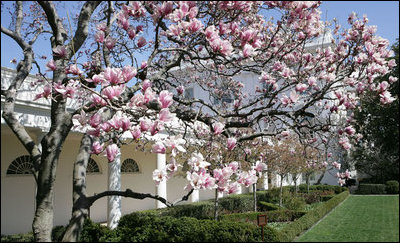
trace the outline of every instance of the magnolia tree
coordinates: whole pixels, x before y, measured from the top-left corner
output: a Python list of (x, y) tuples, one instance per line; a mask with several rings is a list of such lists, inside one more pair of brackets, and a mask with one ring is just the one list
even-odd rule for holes
[[(156, 141), (152, 149), (156, 154), (169, 152), (171, 156), (167, 168), (153, 172), (155, 182), (168, 179), (179, 166), (174, 158), (180, 152), (186, 152), (183, 143), (199, 129), (205, 134), (198, 139), (206, 143), (219, 136), (227, 151), (235, 151), (242, 142), (258, 138), (281, 136), (290, 129), (313, 143), (331, 130), (338, 129), (345, 131), (347, 126), (339, 126), (336, 117), (338, 113), (351, 114), (358, 104), (358, 98), (367, 88), (379, 95), (381, 104), (391, 103), (394, 99), (388, 91), (393, 76), (377, 85), (372, 84), (373, 78), (386, 74), (396, 63), (385, 59), (393, 54), (388, 49), (388, 41), (375, 35), (376, 26), (368, 26), (367, 16), (359, 18), (354, 12), (348, 17), (349, 29), (343, 28), (335, 23), (321, 22), (319, 8), (320, 2), (227, 2), (90, 2), (76, 3), (78, 11), (63, 19), (65, 8), (58, 7), (52, 2), (40, 1), (30, 5), (29, 12), (22, 2), (16, 2), (9, 13), (13, 23), (8, 27), (1, 26), (1, 32), (16, 41), (23, 53), (23, 59), (17, 62), (17, 74), (9, 87), (1, 92), (4, 101), (3, 118), (30, 154), (34, 163), (33, 172), (37, 185), (36, 208), (33, 224), (35, 241), (50, 241), (53, 218), (54, 184), (59, 155), (66, 137), (75, 125), (83, 134), (74, 169), (72, 219), (63, 240), (77, 240), (89, 207), (98, 199), (105, 196), (122, 196), (140, 199), (149, 197), (173, 205), (156, 195), (117, 190), (101, 192), (93, 196), (86, 194), (86, 166), (91, 153), (105, 153), (110, 163), (119, 164), (121, 137), (124, 133), (131, 134), (132, 142), (151, 140)], [(216, 189), (233, 193), (240, 184), (255, 184), (258, 166), (239, 172), (239, 165), (225, 157), (212, 168), (210, 161), (218, 158), (205, 159), (205, 155), (194, 153), (187, 156), (190, 167), (187, 176), (188, 181), (186, 199), (193, 189)], [(42, 82), (36, 84), (38, 92), (36, 99), (48, 99), (51, 103), (51, 127), (39, 144), (35, 143), (19, 120), (14, 110), (17, 92), (34, 66), (38, 67)], [(48, 76), (38, 61), (41, 50), (34, 50), (37, 39), (50, 34), (51, 56), (46, 65)], [(340, 134), (339, 144), (345, 149), (349, 149), (356, 134), (351, 130)], [(162, 141), (155, 135), (164, 128), (170, 136)], [(199, 91), (200, 96), (189, 96), (189, 87)], [(68, 100), (76, 101), (72, 111), (66, 109)], [(181, 137), (171, 136), (179, 130)], [(247, 127), (250, 132), (240, 132)]]

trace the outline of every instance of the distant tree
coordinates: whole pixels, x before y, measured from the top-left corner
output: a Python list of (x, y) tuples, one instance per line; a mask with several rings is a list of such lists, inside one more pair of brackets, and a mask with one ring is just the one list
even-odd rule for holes
[[(352, 155), (356, 169), (370, 176), (372, 181), (378, 183), (383, 183), (388, 180), (399, 180), (399, 101), (398, 97), (399, 93), (399, 68), (396, 66), (391, 69), (389, 73), (374, 80), (374, 84), (379, 88), (383, 90), (388, 82), (390, 85), (389, 92), (398, 99), (386, 106), (379, 105), (380, 98), (373, 95), (374, 91), (368, 91), (361, 98), (361, 105), (359, 110), (356, 110), (354, 118), (358, 121), (355, 129), (363, 135), (363, 141), (355, 145)], [(392, 46), (395, 56), (388, 59), (395, 59), (398, 64), (399, 58), (399, 42), (397, 38), (397, 42)]]

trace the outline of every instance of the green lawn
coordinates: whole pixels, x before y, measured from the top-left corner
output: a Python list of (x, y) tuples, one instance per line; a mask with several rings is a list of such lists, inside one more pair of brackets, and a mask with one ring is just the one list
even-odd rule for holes
[(364, 242), (399, 242), (399, 195), (371, 196), (359, 196), (351, 195), (347, 199), (320, 222), (307, 232), (299, 237), (296, 241), (303, 242), (327, 242), (331, 241)]

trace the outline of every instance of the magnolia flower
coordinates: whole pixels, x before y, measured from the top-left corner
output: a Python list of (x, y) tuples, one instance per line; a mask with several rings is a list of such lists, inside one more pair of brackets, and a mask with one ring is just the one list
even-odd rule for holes
[(159, 97), (159, 103), (161, 104), (162, 108), (167, 108), (172, 104), (173, 100), (173, 94), (166, 90), (164, 90), (160, 92)]
[(119, 149), (117, 145), (115, 144), (110, 144), (112, 145), (108, 145), (106, 149), (106, 153), (108, 160), (110, 163), (114, 161), (115, 158), (119, 152)]
[(228, 150), (233, 150), (235, 148), (237, 140), (236, 142), (236, 138), (232, 137), (231, 137), (227, 139), (227, 146)]
[(264, 163), (260, 161), (257, 161), (255, 166), (254, 169), (258, 172), (260, 173), (267, 169), (267, 165)]
[(392, 103), (395, 99), (396, 98), (392, 97), (390, 92), (386, 91), (385, 91), (382, 93), (378, 95), (382, 98), (380, 98), (380, 102), (383, 104), (388, 104)]
[(98, 33), (97, 31), (95, 35), (94, 38), (95, 36), (95, 41), (99, 43), (103, 43), (105, 39), (105, 33), (102, 31), (98, 31)]
[(240, 188), (240, 184), (238, 182), (234, 182), (234, 183), (228, 185), (227, 192), (229, 194), (237, 193), (238, 192)]
[(109, 36), (105, 39), (104, 44), (109, 50), (112, 50), (114, 47), (116, 43), (116, 39), (112, 38)]
[(155, 153), (159, 153), (164, 154), (166, 153), (166, 149), (163, 143), (159, 142), (155, 143), (152, 147), (152, 152)]
[(101, 118), (100, 114), (96, 113), (90, 117), (89, 121), (89, 125), (93, 127), (94, 128), (96, 128), (101, 122)]
[(332, 164), (333, 167), (337, 169), (340, 169), (341, 165), (341, 164), (336, 162), (335, 160)]
[(123, 91), (123, 86), (107, 86), (102, 92), (102, 94), (110, 100), (114, 99), (114, 98), (118, 99), (120, 95)]
[(47, 69), (45, 70), (48, 71), (55, 71), (57, 68), (55, 61), (52, 59), (46, 64)]
[(137, 42), (138, 49), (139, 48), (140, 48), (146, 45), (146, 40), (142, 35), (142, 38), (141, 36)]
[(239, 163), (235, 161), (234, 161), (232, 162), (228, 165), (228, 166), (232, 168), (232, 170), (234, 173), (237, 172), (238, 168), (239, 170)]
[(153, 171), (153, 180), (155, 181), (156, 185), (159, 185), (160, 182), (167, 178), (167, 174), (165, 170), (161, 170), (157, 169)]
[(305, 91), (308, 87), (308, 85), (306, 84), (299, 83), (296, 85), (296, 89), (295, 87), (296, 91), (297, 91), (301, 93)]
[(199, 171), (201, 168), (205, 168), (212, 164), (208, 163), (210, 162), (204, 161), (204, 158), (202, 154), (198, 152), (194, 152), (192, 155), (192, 157), (188, 160), (188, 164), (192, 167), (194, 171)]
[(53, 51), (56, 57), (57, 56), (62, 58), (66, 56), (67, 52), (66, 48), (64, 47), (66, 46), (57, 46), (57, 47), (53, 49)]
[(76, 114), (72, 117), (72, 121), (75, 127), (76, 126), (85, 126), (87, 122), (87, 118), (86, 114), (82, 108), (80, 114)]
[(141, 135), (141, 131), (139, 127), (135, 126), (132, 130), (130, 130), (131, 133), (133, 138), (137, 140), (138, 139), (139, 139)]
[(186, 143), (186, 141), (181, 137), (183, 136), (180, 135), (176, 136), (170, 136), (168, 140), (165, 141), (165, 146), (166, 146), (172, 150), (172, 154), (175, 158), (177, 150), (184, 153), (185, 152), (186, 152), (185, 148), (182, 145)]
[(98, 154), (102, 152), (103, 150), (103, 145), (101, 144), (97, 141), (92, 144), (91, 153), (94, 154)]
[(148, 119), (142, 119), (140, 122), (140, 128), (141, 132), (146, 132), (148, 129), (149, 131), (149, 129), (151, 125), (151, 121)]
[(152, 82), (150, 80), (146, 79), (145, 79), (142, 84), (142, 91), (143, 93), (149, 88), (152, 86)]
[(167, 122), (171, 121), (173, 117), (174, 117), (172, 113), (171, 114), (168, 108), (163, 108), (159, 113), (159, 118), (158, 118), (160, 121)]
[(43, 98), (48, 98), (51, 94), (52, 93), (52, 89), (51, 85), (47, 85), (43, 87), (43, 92), (36, 95), (34, 99), (33, 99), (34, 101), (40, 98), (45, 97)]
[(179, 95), (182, 95), (183, 94), (185, 89), (184, 90), (184, 86), (180, 85), (182, 86), (178, 86), (176, 89)]
[(344, 132), (348, 134), (348, 135), (352, 135), (355, 134), (355, 129), (351, 126), (347, 126), (344, 130)]
[(109, 83), (106, 84), (116, 85), (122, 83), (123, 78), (121, 69), (117, 68), (113, 68), (107, 67), (104, 71), (103, 75), (104, 79)]
[(222, 133), (224, 129), (224, 125), (225, 126), (223, 123), (217, 122), (215, 123), (213, 123), (212, 126), (214, 133), (214, 135), (218, 135)]

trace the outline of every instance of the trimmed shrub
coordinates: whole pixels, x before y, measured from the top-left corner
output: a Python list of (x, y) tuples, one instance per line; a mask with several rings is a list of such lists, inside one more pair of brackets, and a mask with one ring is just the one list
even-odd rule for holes
[(385, 194), (385, 185), (383, 184), (359, 184), (358, 188), (356, 192), (356, 194)]
[(321, 201), (324, 202), (328, 201), (329, 200), (335, 196), (333, 195), (322, 195), (321, 197)]
[(242, 195), (233, 195), (219, 199), (219, 207), (223, 214), (224, 213), (239, 213), (244, 212), (253, 211), (254, 200), (252, 195), (244, 194)]
[[(253, 242), (261, 240), (261, 230), (257, 227), (246, 223), (208, 220), (201, 220), (187, 217), (175, 218), (167, 216), (161, 217), (156, 217), (153, 215), (142, 215), (136, 213), (123, 216), (116, 230), (118, 238), (122, 241), (133, 242), (141, 241), (146, 242)], [(266, 241), (278, 241), (278, 233), (273, 229), (265, 226), (264, 231)]]
[(223, 215), (219, 218), (222, 220), (232, 221), (245, 222), (251, 222), (255, 224), (257, 220), (257, 216), (260, 215), (266, 214), (267, 216), (267, 222), (283, 222), (292, 221), (301, 217), (306, 213), (302, 211), (284, 210), (274, 210), (276, 211), (260, 212), (256, 212), (238, 213)]
[(389, 194), (399, 194), (399, 182), (395, 180), (391, 180), (386, 182), (386, 193)]
[(34, 242), (34, 240), (33, 233), (31, 232), (27, 233), (25, 233), (10, 235), (1, 235), (1, 242)]
[(293, 240), (296, 236), (300, 234), (304, 231), (308, 229), (340, 203), (346, 199), (349, 195), (349, 191), (345, 191), (335, 196), (335, 197), (330, 200), (320, 205), (314, 209), (310, 211), (300, 218), (282, 228), (279, 232), (280, 237), (280, 241), (284, 241), (288, 242)]
[(262, 201), (259, 201), (257, 202), (258, 206), (258, 211), (269, 211), (278, 210), (282, 208), (280, 206), (275, 204)]
[(321, 191), (311, 191), (308, 193), (304, 193), (301, 195), (304, 199), (307, 204), (309, 204), (316, 203), (321, 201)]
[(303, 197), (296, 196), (288, 191), (285, 191), (283, 194), (283, 203), (285, 207), (286, 208), (290, 210), (302, 210), (306, 204), (306, 203)]

